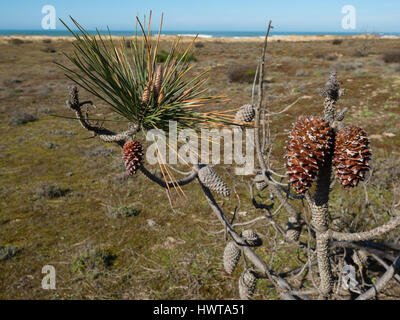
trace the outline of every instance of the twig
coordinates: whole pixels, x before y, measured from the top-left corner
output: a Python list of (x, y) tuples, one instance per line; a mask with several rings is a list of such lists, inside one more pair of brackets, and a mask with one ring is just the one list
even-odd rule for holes
[(167, 183), (163, 180), (155, 176), (142, 165), (139, 169), (143, 174), (151, 180), (159, 185), (164, 188), (177, 186), (175, 185), (183, 186), (190, 183), (191, 182), (197, 177), (197, 171), (193, 171), (186, 177), (184, 179), (178, 180), (174, 182), (169, 182)]
[(126, 131), (121, 133), (115, 133), (112, 131), (100, 126), (94, 126), (90, 125), (86, 118), (82, 115), (81, 107), (86, 104), (92, 104), (92, 101), (86, 101), (80, 104), (79, 99), (78, 90), (77, 86), (73, 85), (74, 86), (69, 86), (70, 96), (70, 100), (66, 101), (67, 106), (72, 109), (75, 113), (77, 118), (82, 126), (87, 130), (92, 132), (104, 141), (109, 142), (114, 142), (118, 144), (122, 147), (127, 139), (131, 136), (135, 135), (139, 131), (139, 127), (136, 123), (130, 128)]
[(331, 230), (327, 230), (327, 236), (332, 239), (340, 241), (362, 241), (371, 240), (379, 237), (388, 232), (392, 231), (400, 226), (400, 215), (393, 218), (383, 225), (368, 231), (356, 233), (344, 233)]
[(373, 287), (365, 292), (359, 296), (356, 300), (368, 300), (374, 298), (379, 292), (385, 288), (388, 283), (400, 269), (400, 254), (396, 259), (395, 261), (383, 275), (376, 283)]
[[(371, 256), (387, 270), (389, 270), (390, 266), (383, 260), (376, 255), (372, 253), (371, 252)], [(398, 274), (394, 274), (394, 278), (400, 283), (400, 276)]]

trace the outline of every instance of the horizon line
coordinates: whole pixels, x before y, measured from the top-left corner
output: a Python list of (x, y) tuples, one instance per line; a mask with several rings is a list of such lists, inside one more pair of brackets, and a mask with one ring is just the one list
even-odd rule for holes
[[(311, 32), (326, 33), (358, 33), (363, 34), (396, 33), (400, 33), (400, 31), (358, 31), (350, 30), (352, 31), (344, 30), (335, 30), (331, 31), (325, 30), (303, 30), (299, 31), (291, 30), (280, 30), (282, 31), (271, 30), (270, 34), (271, 33), (287, 32), (298, 33), (307, 33)], [(192, 32), (196, 33), (205, 32), (230, 32), (247, 33), (251, 32), (258, 33), (262, 32), (265, 33), (265, 30), (246, 30), (212, 29), (207, 30), (195, 29), (167, 29), (160, 32)], [(0, 31), (20, 31), (43, 32), (68, 32), (68, 29), (48, 29), (50, 30), (27, 28), (0, 28)], [(135, 30), (129, 29), (116, 29), (112, 30), (102, 29), (87, 29), (88, 32), (112, 32), (135, 32)], [(149, 30), (153, 33), (158, 33), (158, 30)], [(72, 29), (72, 31), (79, 31), (79, 29)]]

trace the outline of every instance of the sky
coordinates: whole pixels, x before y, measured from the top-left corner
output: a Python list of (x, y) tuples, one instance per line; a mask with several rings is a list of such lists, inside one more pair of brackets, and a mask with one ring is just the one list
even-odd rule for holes
[[(135, 30), (135, 18), (137, 14), (142, 17), (153, 11), (154, 30), (158, 29), (161, 13), (164, 12), (164, 20), (163, 29), (174, 31), (262, 31), (266, 29), (267, 21), (271, 19), (276, 31), (318, 32), (340, 32), (344, 31), (361, 32), (400, 32), (400, 0), (331, 0), (327, 1), (319, 0), (239, 0), (202, 0), (198, 1), (158, 0), (41, 0), (1, 0), (0, 5), (0, 29), (5, 30), (40, 30), (43, 17), (42, 6), (51, 5), (55, 7), (57, 17), (67, 21), (70, 14), (88, 30), (93, 30), (97, 28), (104, 31), (108, 26), (113, 31), (128, 30)], [(342, 7), (346, 5), (352, 5), (356, 10), (356, 29), (343, 31), (341, 22), (343, 18)], [(64, 26), (58, 20), (56, 26), (57, 30), (64, 30)]]

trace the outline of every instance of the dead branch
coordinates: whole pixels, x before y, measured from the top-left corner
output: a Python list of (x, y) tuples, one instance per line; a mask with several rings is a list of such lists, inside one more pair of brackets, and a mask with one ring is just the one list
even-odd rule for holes
[(393, 218), (383, 225), (368, 231), (356, 233), (344, 233), (331, 230), (328, 230), (326, 236), (332, 239), (339, 241), (362, 241), (371, 240), (379, 237), (399, 227), (400, 225), (400, 216), (396, 216), (398, 217)]
[(400, 269), (400, 254), (396, 259), (395, 261), (383, 275), (376, 283), (373, 287), (356, 298), (356, 300), (368, 300), (373, 298), (381, 291), (385, 288), (388, 283)]
[(87, 101), (80, 103), (79, 100), (78, 87), (73, 85), (69, 87), (70, 100), (66, 101), (67, 106), (75, 112), (76, 116), (83, 128), (87, 130), (92, 132), (101, 139), (106, 142), (114, 142), (118, 144), (122, 147), (127, 139), (131, 136), (135, 135), (139, 131), (139, 127), (137, 124), (133, 124), (128, 130), (121, 133), (116, 133), (101, 126), (94, 126), (90, 124), (88, 118), (83, 116), (81, 109), (83, 105), (88, 104), (92, 105), (92, 101)]
[(197, 176), (198, 172), (194, 169), (188, 176), (183, 179), (178, 180), (173, 182), (167, 182), (167, 183), (153, 174), (149, 171), (142, 165), (139, 169), (146, 177), (160, 186), (164, 188), (172, 188), (177, 185), (182, 186), (186, 185), (193, 181)]

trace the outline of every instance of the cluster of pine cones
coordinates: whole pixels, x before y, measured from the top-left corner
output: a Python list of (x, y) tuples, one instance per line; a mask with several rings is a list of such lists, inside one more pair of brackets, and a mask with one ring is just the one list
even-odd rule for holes
[(365, 174), (369, 169), (369, 162), (371, 154), (369, 147), (369, 143), (366, 132), (362, 129), (354, 126), (347, 127), (335, 133), (328, 123), (318, 116), (306, 116), (299, 119), (293, 126), (287, 145), (286, 164), (289, 181), (297, 193), (305, 193), (309, 188), (317, 176), (320, 169), (331, 159), (336, 172), (337, 177), (342, 186), (347, 189), (358, 185), (358, 183), (364, 179)]
[[(255, 273), (253, 269), (246, 267), (241, 274), (238, 282), (239, 294), (241, 300), (249, 300), (253, 297), (256, 287), (257, 282), (257, 278)], [(241, 257), (241, 250), (237, 244), (233, 241), (229, 241), (224, 249), (223, 258), (223, 262), (225, 271), (230, 275), (234, 272), (238, 265)], [(262, 245), (262, 241), (258, 234), (251, 230), (244, 230), (241, 235), (245, 241), (248, 246), (253, 247), (257, 247)]]

